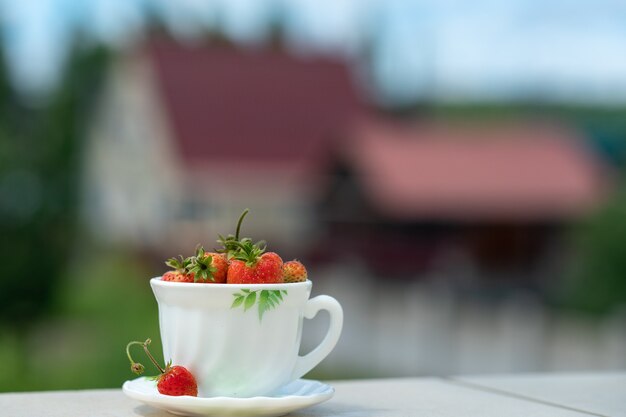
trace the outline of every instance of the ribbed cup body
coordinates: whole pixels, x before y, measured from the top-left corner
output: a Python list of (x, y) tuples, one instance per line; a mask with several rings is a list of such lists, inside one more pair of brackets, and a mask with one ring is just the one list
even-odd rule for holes
[[(248, 397), (267, 394), (291, 381), (300, 348), (304, 310), (311, 291), (311, 282), (283, 284), (260, 284), (252, 285), (173, 283), (154, 278), (151, 285), (158, 303), (160, 330), (165, 360), (188, 368), (197, 379), (200, 397), (228, 396), (233, 397)], [(274, 292), (272, 306), (268, 308), (267, 297), (270, 292)], [(239, 294), (244, 297), (238, 305), (232, 306)], [(246, 306), (245, 300), (251, 301), (254, 297), (256, 303)], [(260, 314), (260, 303), (267, 308)], [(264, 301), (261, 302), (261, 293), (264, 289)], [(256, 296), (246, 299), (253, 291)]]

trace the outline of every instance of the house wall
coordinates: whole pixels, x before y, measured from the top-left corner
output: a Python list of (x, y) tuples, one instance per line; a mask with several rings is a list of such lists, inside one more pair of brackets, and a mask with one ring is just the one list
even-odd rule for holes
[(163, 237), (168, 219), (172, 217), (173, 206), (179, 199), (180, 170), (172, 149), (170, 129), (158, 96), (154, 87), (153, 75), (145, 59), (140, 54), (134, 53), (118, 57), (111, 66), (106, 86), (89, 134), (85, 160), (84, 205), (83, 216), (92, 233), (103, 240), (148, 246), (158, 245)]
[(225, 234), (234, 233), (237, 221), (242, 211), (246, 208), (251, 210), (242, 227), (242, 236), (267, 240), (270, 250), (284, 250), (290, 256), (297, 256), (311, 240), (315, 224), (313, 214), (312, 194), (302, 178), (279, 171), (259, 169), (249, 170), (243, 169), (239, 170), (238, 176), (223, 174), (230, 171), (213, 166), (194, 171), (186, 176), (183, 182), (183, 196), (177, 213), (171, 224), (172, 229), (184, 229), (186, 233), (175, 236), (174, 230), (170, 234), (180, 247), (190, 247), (201, 241), (209, 246), (214, 244), (218, 233)]
[(90, 132), (86, 154), (83, 215), (88, 227), (97, 238), (160, 252), (183, 252), (191, 250), (199, 243), (213, 248), (218, 233), (233, 233), (239, 214), (247, 207), (252, 211), (244, 226), (245, 236), (271, 241), (273, 250), (284, 249), (289, 256), (297, 256), (308, 241), (301, 236), (311, 237), (314, 226), (312, 211), (313, 190), (303, 172), (248, 166), (240, 161), (225, 162), (223, 167), (213, 163), (201, 165), (187, 163), (181, 156), (149, 61), (138, 52), (121, 57), (112, 65), (104, 93)]

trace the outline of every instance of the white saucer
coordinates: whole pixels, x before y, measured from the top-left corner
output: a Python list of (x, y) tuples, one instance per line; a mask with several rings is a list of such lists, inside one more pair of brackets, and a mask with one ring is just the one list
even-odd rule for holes
[(206, 398), (185, 396), (169, 396), (160, 394), (157, 390), (155, 382), (144, 377), (127, 381), (122, 385), (123, 392), (129, 397), (156, 408), (162, 409), (174, 414), (189, 416), (200, 416), (205, 417), (216, 416), (279, 416), (326, 401), (334, 395), (334, 388), (329, 385), (313, 380), (299, 379), (284, 386), (268, 396), (245, 398), (219, 397)]

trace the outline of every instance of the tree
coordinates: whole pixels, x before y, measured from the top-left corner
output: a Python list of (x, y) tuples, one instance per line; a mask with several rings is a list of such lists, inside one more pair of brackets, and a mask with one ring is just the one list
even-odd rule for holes
[(0, 275), (0, 324), (24, 332), (34, 320), (49, 311), (55, 288), (64, 269), (76, 236), (80, 161), (88, 116), (103, 76), (109, 53), (102, 48), (80, 49), (76, 48), (69, 62), (61, 84), (45, 105), (36, 108), (25, 106), (9, 84), (5, 65), (0, 65), (0, 257), (3, 266)]

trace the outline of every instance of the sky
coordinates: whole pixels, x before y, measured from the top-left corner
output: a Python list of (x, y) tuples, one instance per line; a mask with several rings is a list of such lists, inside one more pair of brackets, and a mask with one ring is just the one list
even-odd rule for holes
[(0, 37), (14, 86), (25, 95), (44, 95), (53, 90), (63, 70), (72, 42), (77, 36), (85, 43), (101, 42), (116, 48), (126, 48), (140, 41), (150, 15), (160, 17), (172, 34), (184, 41), (192, 40), (207, 30), (216, 30), (244, 45), (262, 44), (273, 24), (280, 23), (291, 51), (296, 54), (333, 53), (342, 54), (353, 64), (357, 79), (365, 80), (374, 97), (383, 104), (400, 104), (423, 100), (447, 102), (547, 101), (613, 105), (626, 103), (626, 0), (475, 0), (471, 2), (455, 0), (79, 0), (0, 0)]

